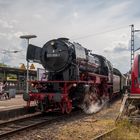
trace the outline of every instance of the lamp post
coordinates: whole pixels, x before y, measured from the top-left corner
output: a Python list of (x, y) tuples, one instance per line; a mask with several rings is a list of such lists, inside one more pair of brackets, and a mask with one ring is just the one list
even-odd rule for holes
[[(28, 85), (29, 77), (29, 60), (27, 60), (27, 70), (26, 83), (26, 91), (27, 95), (29, 91), (29, 83)], [(29, 44), (29, 40), (33, 38), (36, 38), (38, 36), (34, 35), (23, 35), (19, 37), (22, 39), (26, 39), (27, 41), (27, 48)]]

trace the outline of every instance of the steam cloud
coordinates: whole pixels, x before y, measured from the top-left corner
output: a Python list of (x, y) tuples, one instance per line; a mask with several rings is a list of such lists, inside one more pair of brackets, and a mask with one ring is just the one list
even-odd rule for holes
[(102, 103), (97, 102), (99, 101), (95, 102), (91, 102), (87, 107), (87, 105), (83, 103), (81, 107), (86, 114), (89, 114), (96, 113), (102, 109), (106, 103), (106, 101), (102, 100)]
[(101, 110), (107, 102), (108, 100), (107, 96), (104, 95), (102, 96), (98, 94), (96, 89), (97, 88), (93, 87), (89, 90), (90, 91), (86, 93), (83, 101), (81, 105), (80, 106), (86, 114), (90, 114), (95, 113)]

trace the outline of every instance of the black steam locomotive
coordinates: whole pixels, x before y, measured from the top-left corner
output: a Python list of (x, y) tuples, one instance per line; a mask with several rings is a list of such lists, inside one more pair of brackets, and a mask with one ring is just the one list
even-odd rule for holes
[[(122, 79), (123, 78), (121, 74), (118, 70), (113, 68), (110, 62), (104, 57), (100, 55), (94, 54), (89, 50), (83, 47), (79, 43), (75, 43), (70, 42), (68, 38), (59, 38), (48, 41), (42, 48), (29, 44), (27, 52), (27, 61), (31, 60), (38, 63), (42, 64), (44, 68), (48, 71), (48, 81), (31, 81), (31, 85), (37, 89), (35, 93), (32, 89), (28, 94), (28, 101), (26, 97), (25, 99), (29, 105), (30, 101), (36, 100), (38, 108), (39, 108), (43, 111), (59, 109), (63, 112), (69, 113), (72, 109), (73, 106), (78, 106), (83, 103), (88, 107), (89, 101), (93, 102), (98, 101), (102, 104), (102, 99), (106, 98), (111, 99), (113, 93), (118, 93), (122, 90), (123, 86)], [(88, 101), (84, 99), (88, 96)]]

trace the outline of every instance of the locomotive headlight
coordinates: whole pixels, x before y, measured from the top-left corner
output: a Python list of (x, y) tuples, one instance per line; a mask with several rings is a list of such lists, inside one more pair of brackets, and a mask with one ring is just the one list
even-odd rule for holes
[(54, 46), (55, 42), (53, 40), (50, 44), (53, 46)]
[(73, 87), (76, 87), (78, 85), (75, 83), (74, 82)]
[(35, 86), (32, 82), (31, 86), (34, 87)]

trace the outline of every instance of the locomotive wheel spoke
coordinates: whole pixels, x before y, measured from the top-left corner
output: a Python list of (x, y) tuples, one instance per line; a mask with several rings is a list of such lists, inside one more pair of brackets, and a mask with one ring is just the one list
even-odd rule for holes
[(66, 104), (66, 113), (69, 114), (72, 110), (72, 105), (70, 101), (69, 100)]

